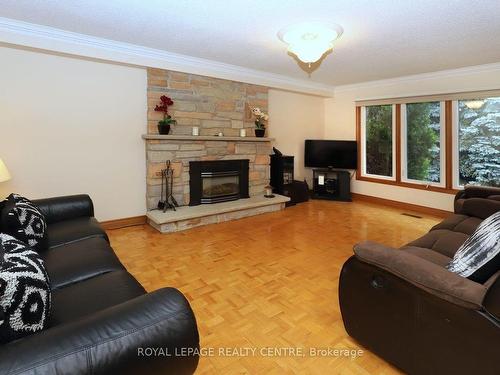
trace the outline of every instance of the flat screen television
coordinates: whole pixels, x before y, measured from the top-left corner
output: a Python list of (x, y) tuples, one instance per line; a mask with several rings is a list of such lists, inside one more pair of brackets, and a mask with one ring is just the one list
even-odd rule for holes
[(305, 167), (322, 168), (355, 169), (357, 168), (357, 141), (318, 140), (305, 140)]

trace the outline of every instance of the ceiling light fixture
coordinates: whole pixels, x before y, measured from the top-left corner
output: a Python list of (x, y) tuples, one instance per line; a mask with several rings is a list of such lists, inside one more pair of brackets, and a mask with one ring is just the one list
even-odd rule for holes
[(278, 35), (279, 39), (288, 45), (288, 51), (296, 55), (298, 59), (305, 63), (310, 64), (320, 60), (325, 53), (333, 48), (333, 42), (339, 38), (342, 34), (343, 30), (341, 26), (334, 24), (327, 24), (319, 22), (305, 22), (287, 27), (279, 31)]
[(484, 100), (472, 100), (465, 102), (465, 105), (470, 109), (477, 109), (481, 108), (484, 104)]

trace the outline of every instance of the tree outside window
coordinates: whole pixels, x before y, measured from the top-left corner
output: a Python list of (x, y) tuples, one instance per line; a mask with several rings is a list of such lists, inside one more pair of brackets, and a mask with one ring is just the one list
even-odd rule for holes
[(471, 184), (500, 187), (500, 97), (483, 99), (458, 101), (458, 119), (459, 185)]
[(406, 105), (406, 178), (414, 180), (439, 183), (441, 174), (440, 145), (440, 133), (441, 129), (440, 118), (441, 107), (440, 102), (425, 102), (423, 103), (412, 103)]
[(366, 163), (365, 165), (367, 174), (392, 177), (393, 176), (392, 147), (393, 143), (392, 124), (392, 105), (379, 105), (375, 106), (366, 106), (366, 123), (365, 132), (366, 140), (365, 147)]

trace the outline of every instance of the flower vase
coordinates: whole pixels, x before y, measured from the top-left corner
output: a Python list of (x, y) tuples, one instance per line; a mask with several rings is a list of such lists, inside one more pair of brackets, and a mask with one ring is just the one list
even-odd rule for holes
[(158, 131), (160, 135), (168, 135), (170, 131), (170, 124), (166, 124), (159, 122), (158, 125)]
[(255, 129), (255, 136), (258, 137), (264, 137), (265, 135), (265, 129)]

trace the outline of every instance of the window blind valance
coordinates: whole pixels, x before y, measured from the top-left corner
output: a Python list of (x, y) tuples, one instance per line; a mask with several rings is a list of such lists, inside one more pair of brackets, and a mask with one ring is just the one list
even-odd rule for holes
[(466, 100), (481, 99), (491, 97), (500, 97), (500, 89), (495, 89), (493, 90), (471, 91), (466, 92), (450, 93), (436, 94), (430, 95), (412, 96), (391, 98), (375, 99), (363, 99), (354, 101), (356, 106), (367, 106), (378, 105), (399, 104), (410, 103), (429, 102), (455, 100)]

